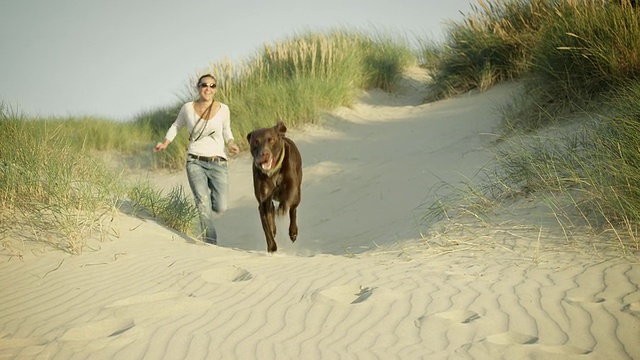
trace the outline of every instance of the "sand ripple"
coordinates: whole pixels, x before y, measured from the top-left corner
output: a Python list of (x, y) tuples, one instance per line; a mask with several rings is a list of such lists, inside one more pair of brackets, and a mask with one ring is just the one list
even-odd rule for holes
[[(584, 358), (640, 358), (640, 295), (637, 291), (640, 266), (615, 259), (593, 263), (573, 254), (575, 266), (560, 271), (553, 266), (512, 259), (466, 257), (464, 252), (409, 261), (389, 255), (362, 255), (355, 259), (337, 256), (250, 256), (232, 251), (180, 244), (169, 260), (162, 249), (129, 248), (131, 262), (123, 260), (100, 268), (86, 267), (72, 259), (32, 287), (19, 287), (11, 292), (5, 287), (0, 293), (0, 332), (0, 356), (12, 358), (42, 356), (65, 359), (73, 354), (96, 358), (161, 358), (160, 353), (172, 358), (297, 358), (314, 359), (341, 358), (347, 353), (356, 358), (417, 358), (451, 356), (492, 359), (497, 357)], [(9, 284), (12, 277), (24, 280), (26, 268), (17, 262), (0, 273), (0, 280)], [(145, 276), (132, 277), (142, 253), (148, 261)]]

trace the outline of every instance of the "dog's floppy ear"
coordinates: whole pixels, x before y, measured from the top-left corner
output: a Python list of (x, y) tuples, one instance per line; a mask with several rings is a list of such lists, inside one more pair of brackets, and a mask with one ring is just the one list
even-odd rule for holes
[(248, 142), (250, 143), (251, 141), (251, 139), (253, 132), (249, 132), (251, 133), (248, 133), (246, 137)]
[(282, 122), (280, 118), (278, 118), (277, 121), (277, 123), (274, 127), (275, 131), (276, 130), (280, 136), (284, 136), (285, 132), (286, 134), (287, 129), (283, 122)]

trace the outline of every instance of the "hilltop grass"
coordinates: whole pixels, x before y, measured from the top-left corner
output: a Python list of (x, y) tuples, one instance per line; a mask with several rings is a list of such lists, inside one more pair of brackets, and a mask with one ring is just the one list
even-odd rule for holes
[(629, 6), (625, 0), (622, 5), (605, 5), (601, 2), (569, 1), (560, 1), (546, 17), (546, 22), (539, 33), (539, 40), (534, 48), (534, 54), (524, 90), (525, 100), (518, 110), (505, 117), (504, 129), (520, 131), (534, 130), (548, 124), (569, 119), (576, 112), (597, 111), (606, 103), (613, 92), (640, 77), (640, 17), (636, 8)]
[(115, 175), (86, 155), (85, 149), (71, 145), (64, 133), (65, 127), (61, 124), (52, 124), (8, 116), (3, 111), (0, 123), (0, 130), (2, 138), (0, 142), (0, 199), (0, 242), (6, 246), (8, 238), (23, 241), (32, 241), (75, 254), (81, 253), (85, 245), (85, 239), (101, 231), (110, 221), (117, 207), (117, 197), (113, 196), (120, 187)]
[(579, 0), (522, 0), (498, 1), (479, 1), (461, 22), (451, 22), (445, 42), (439, 47), (423, 46), (422, 58), (429, 59), (434, 81), (428, 100), (435, 100), (477, 89), (484, 91), (497, 83), (519, 79), (524, 85), (522, 94), (509, 112), (504, 114), (503, 131), (531, 131), (556, 122), (570, 119), (573, 113), (596, 109), (606, 100), (609, 93), (640, 76), (640, 17), (637, 9), (624, 0), (617, 3)]
[[(145, 211), (172, 228), (194, 236), (193, 223), (197, 215), (192, 200), (182, 187), (175, 187), (166, 195), (154, 190), (147, 184), (129, 182), (100, 160), (98, 151), (112, 149), (113, 143), (118, 143), (118, 150), (124, 153), (138, 153), (149, 146), (141, 141), (148, 135), (143, 132), (133, 133), (130, 125), (89, 118), (63, 120), (57, 119), (29, 119), (8, 110), (0, 104), (0, 228), (0, 244), (10, 255), (21, 256), (26, 248), (51, 248), (74, 254), (81, 254), (87, 245), (87, 239), (102, 239), (114, 233), (111, 223), (124, 204), (133, 202), (131, 212)], [(114, 136), (126, 139), (133, 138), (142, 143), (119, 144)]]
[[(535, 198), (546, 203), (569, 239), (574, 231), (613, 232), (622, 249), (640, 247), (637, 230), (640, 219), (640, 191), (636, 183), (640, 172), (638, 120), (640, 113), (640, 17), (637, 9), (626, 0), (607, 4), (591, 1), (481, 1), (464, 21), (452, 25), (448, 40), (443, 49), (423, 48), (423, 57), (431, 59), (435, 82), (429, 100), (453, 95), (475, 88), (483, 90), (498, 82), (520, 79), (523, 90), (514, 96), (510, 104), (502, 108), (502, 134), (496, 146), (496, 170), (486, 174), (480, 185), (474, 186), (465, 183), (425, 209), (425, 223), (457, 213), (470, 213), (478, 219), (485, 219), (491, 208), (522, 197)], [(546, 130), (551, 124), (558, 130)]]
[(473, 89), (484, 91), (497, 83), (517, 79), (530, 70), (534, 49), (540, 39), (538, 35), (546, 16), (552, 10), (548, 0), (517, 0), (515, 1), (478, 1), (477, 5), (472, 4), (470, 13), (460, 22), (453, 22), (449, 24), (445, 42), (437, 46), (422, 46), (422, 57), (430, 60), (429, 66), (432, 70), (434, 82), (427, 97), (429, 102), (463, 93)]

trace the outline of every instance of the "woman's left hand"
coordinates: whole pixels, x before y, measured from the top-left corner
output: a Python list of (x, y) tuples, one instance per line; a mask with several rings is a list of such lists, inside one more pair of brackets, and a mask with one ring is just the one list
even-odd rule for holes
[(239, 148), (235, 143), (234, 141), (229, 141), (228, 143), (228, 147), (232, 154), (238, 154), (240, 153), (240, 149)]

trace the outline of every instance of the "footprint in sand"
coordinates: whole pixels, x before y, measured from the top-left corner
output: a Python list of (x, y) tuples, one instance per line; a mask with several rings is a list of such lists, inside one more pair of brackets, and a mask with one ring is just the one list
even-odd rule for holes
[(111, 346), (118, 347), (125, 346), (138, 340), (143, 335), (143, 330), (135, 324), (134, 318), (116, 318), (112, 317), (95, 322), (77, 325), (72, 325), (59, 339), (74, 351), (92, 351), (106, 348)]
[(418, 328), (422, 328), (428, 321), (445, 321), (458, 323), (463, 324), (468, 324), (476, 320), (480, 319), (480, 315), (475, 312), (468, 310), (453, 310), (432, 314), (426, 314), (418, 318), (414, 321), (414, 325)]
[(374, 288), (364, 287), (358, 287), (345, 285), (346, 286), (333, 287), (321, 290), (316, 293), (316, 297), (332, 300), (340, 303), (351, 304), (357, 304), (365, 301), (373, 294)]
[(118, 336), (134, 328), (135, 326), (133, 319), (106, 319), (104, 320), (93, 323), (86, 324), (71, 328), (64, 333), (61, 340), (66, 341), (88, 341), (109, 338)]
[(253, 275), (245, 269), (233, 266), (232, 267), (212, 269), (204, 272), (201, 276), (204, 281), (211, 283), (221, 284), (230, 283), (242, 282), (250, 280), (253, 278)]
[(622, 307), (621, 311), (628, 313), (636, 317), (640, 317), (640, 302), (634, 302), (636, 303), (631, 303), (627, 304)]
[(116, 316), (128, 318), (140, 318), (163, 317), (181, 315), (193, 312), (204, 311), (213, 305), (210, 300), (201, 299), (179, 292), (163, 292), (159, 293), (138, 295), (119, 300), (106, 307), (114, 312)]
[(559, 345), (557, 346), (540, 346), (541, 350), (549, 354), (572, 355), (583, 355), (590, 354), (592, 351), (568, 345)]
[(433, 316), (445, 319), (464, 324), (466, 324), (476, 320), (481, 317), (475, 312), (468, 310), (454, 310), (433, 314)]
[(511, 331), (495, 334), (487, 336), (484, 340), (490, 343), (498, 345), (510, 345), (519, 344), (523, 345), (528, 344), (534, 344), (538, 342), (538, 337)]
[(604, 298), (592, 296), (572, 296), (567, 298), (563, 300), (568, 303), (573, 305), (588, 304), (598, 304), (602, 303), (606, 301)]
[(317, 300), (326, 300), (346, 304), (358, 304), (368, 302), (373, 300), (378, 301), (387, 301), (392, 302), (398, 297), (395, 293), (387, 289), (374, 287), (359, 287), (346, 285), (322, 289), (315, 292), (312, 297)]

